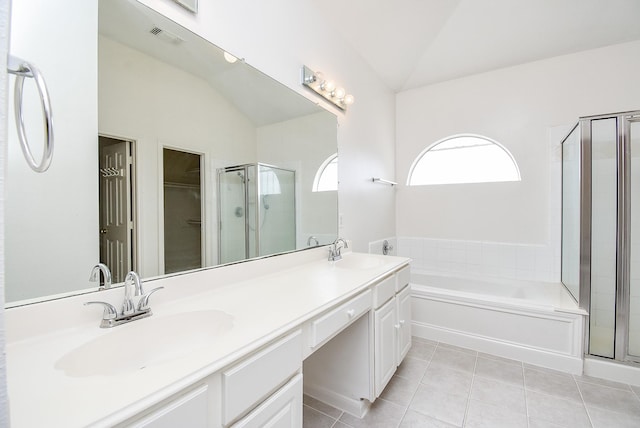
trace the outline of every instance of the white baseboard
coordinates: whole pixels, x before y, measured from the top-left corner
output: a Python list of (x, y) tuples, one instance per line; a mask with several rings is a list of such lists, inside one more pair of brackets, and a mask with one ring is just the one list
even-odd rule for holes
[(303, 388), (304, 394), (316, 399), (324, 403), (332, 406), (359, 418), (363, 418), (371, 405), (370, 401), (363, 399), (356, 399), (350, 398), (324, 388), (305, 384)]
[(637, 386), (640, 386), (640, 367), (633, 366), (617, 362), (612, 362), (596, 358), (591, 358), (587, 357), (584, 361), (584, 374), (590, 376)]
[(436, 341), (467, 348), (502, 357), (521, 361), (535, 365), (574, 374), (583, 374), (583, 359), (568, 355), (556, 353), (502, 341), (491, 338), (445, 328), (438, 326), (412, 321), (412, 334), (417, 337)]

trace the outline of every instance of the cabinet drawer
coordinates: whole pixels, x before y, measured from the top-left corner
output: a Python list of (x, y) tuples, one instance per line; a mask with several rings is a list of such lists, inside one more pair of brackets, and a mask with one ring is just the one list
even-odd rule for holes
[(133, 428), (170, 428), (178, 426), (187, 426), (195, 428), (206, 428), (208, 425), (207, 421), (208, 415), (207, 386), (203, 385), (181, 397), (174, 400), (135, 422), (126, 425)]
[(223, 405), (223, 424), (227, 425), (241, 415), (252, 408), (289, 379), (299, 370), (302, 364), (302, 334), (298, 331), (250, 357), (246, 360), (223, 372), (222, 377)]
[(386, 279), (385, 279), (373, 286), (373, 304), (375, 309), (380, 307), (395, 295), (396, 289), (396, 280), (395, 276), (392, 276)]
[(396, 286), (395, 291), (398, 292), (404, 288), (410, 281), (410, 268), (411, 267), (407, 266), (398, 271), (395, 275), (396, 281)]
[(371, 306), (371, 290), (367, 291), (357, 296), (346, 303), (313, 321), (311, 328), (311, 341), (310, 345), (314, 347), (341, 330), (355, 320), (361, 315), (369, 310)]
[(273, 427), (286, 427), (297, 428), (302, 427), (302, 375), (298, 374), (284, 386), (261, 404), (249, 414), (233, 425), (231, 428), (250, 428)]

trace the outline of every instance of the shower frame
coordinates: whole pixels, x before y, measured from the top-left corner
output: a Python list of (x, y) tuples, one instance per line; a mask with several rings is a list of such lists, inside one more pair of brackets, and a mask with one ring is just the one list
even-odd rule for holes
[[(589, 354), (589, 346), (585, 346), (585, 353), (593, 357), (633, 364), (640, 363), (640, 356), (629, 355), (630, 278), (630, 249), (631, 191), (630, 187), (631, 179), (631, 159), (630, 141), (631, 123), (640, 121), (640, 111), (624, 112), (580, 117), (578, 123), (562, 142), (563, 144), (578, 126), (580, 134), (579, 166), (580, 200), (579, 306), (588, 311), (591, 317), (591, 305), (592, 237), (592, 174), (593, 170), (591, 121), (603, 119), (616, 119), (616, 164), (617, 168), (616, 245), (615, 318), (613, 358)], [(585, 343), (590, 346), (590, 323), (588, 321), (585, 327)]]

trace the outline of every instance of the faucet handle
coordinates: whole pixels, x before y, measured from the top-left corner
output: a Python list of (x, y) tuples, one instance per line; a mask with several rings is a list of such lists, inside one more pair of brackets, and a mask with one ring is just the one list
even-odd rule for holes
[(110, 304), (110, 303), (98, 301), (91, 301), (84, 303), (85, 307), (87, 305), (97, 304), (102, 305), (104, 306), (103, 319), (104, 320), (112, 320), (116, 318), (117, 316), (117, 311), (116, 307)]
[(138, 303), (138, 311), (145, 311), (150, 309), (149, 302), (149, 297), (155, 292), (165, 288), (162, 286), (153, 289), (143, 295), (140, 299)]

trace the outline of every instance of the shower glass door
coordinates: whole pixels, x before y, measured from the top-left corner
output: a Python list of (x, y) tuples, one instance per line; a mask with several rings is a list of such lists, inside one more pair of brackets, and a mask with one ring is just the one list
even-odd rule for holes
[(219, 244), (219, 263), (222, 264), (242, 260), (248, 258), (246, 240), (247, 236), (246, 209), (246, 190), (245, 183), (246, 177), (246, 170), (244, 168), (232, 170), (218, 170), (218, 196), (219, 200), (218, 209), (220, 233)]
[(629, 266), (630, 288), (628, 338), (628, 358), (635, 361), (640, 362), (640, 117), (636, 116), (627, 119), (625, 125), (629, 143), (629, 154), (630, 162), (629, 166), (630, 174), (629, 190), (630, 196), (629, 218), (630, 236), (629, 244), (630, 260)]
[(258, 197), (259, 237), (260, 256), (290, 251), (296, 248), (295, 188), (295, 171), (259, 164), (259, 193)]
[(591, 285), (589, 354), (614, 359), (615, 351), (617, 270), (618, 202), (618, 169), (618, 145), (617, 118), (612, 118), (594, 119), (584, 123), (591, 128), (582, 130), (591, 135), (591, 241)]
[(561, 281), (571, 293), (577, 302), (580, 298), (580, 202), (580, 135), (579, 128), (577, 125), (562, 143), (562, 258)]

